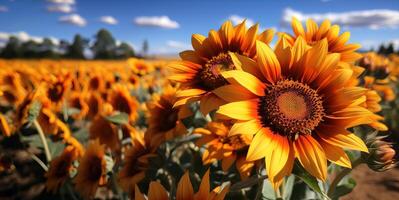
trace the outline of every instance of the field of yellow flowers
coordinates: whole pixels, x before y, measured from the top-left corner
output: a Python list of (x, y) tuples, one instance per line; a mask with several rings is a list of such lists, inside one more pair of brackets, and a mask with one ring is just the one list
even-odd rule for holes
[(292, 33), (275, 33), (272, 29), (260, 30), (258, 25), (247, 28), (244, 22), (234, 27), (228, 20), (217, 30), (211, 30), (208, 36), (192, 34), (192, 50), (183, 51), (177, 60), (148, 60), (132, 58), (120, 61), (40, 60), (0, 60), (0, 199), (145, 199), (154, 200), (175, 199), (180, 200), (197, 199), (337, 199), (351, 192), (357, 183), (350, 175), (351, 170), (362, 164), (377, 172), (395, 169), (399, 124), (399, 110), (397, 96), (399, 69), (399, 55), (382, 56), (374, 52), (358, 54), (359, 44), (348, 44), (349, 32), (341, 33), (339, 25), (333, 25), (327, 20), (318, 25), (310, 19), (304, 27), (295, 17), (292, 22)]

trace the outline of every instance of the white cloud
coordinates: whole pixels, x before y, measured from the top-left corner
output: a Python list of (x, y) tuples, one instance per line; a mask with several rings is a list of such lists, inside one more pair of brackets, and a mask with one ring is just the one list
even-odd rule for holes
[(290, 26), (293, 15), (301, 21), (304, 21), (309, 18), (313, 19), (319, 23), (325, 19), (329, 19), (334, 24), (338, 24), (343, 26), (352, 27), (367, 27), (371, 29), (388, 28), (395, 28), (399, 27), (399, 10), (379, 9), (369, 10), (353, 11), (337, 13), (329, 12), (331, 13), (313, 13), (309, 14), (294, 10), (290, 8), (286, 8), (283, 12), (282, 21), (282, 25), (288, 27)]
[(0, 5), (0, 12), (8, 12), (8, 7)]
[(240, 23), (246, 19), (246, 25), (249, 27), (254, 25), (255, 24), (253, 20), (249, 18), (247, 18), (237, 15), (232, 15), (227, 19), (231, 20), (234, 25), (240, 24)]
[(191, 45), (181, 42), (177, 41), (170, 40), (166, 42), (166, 46), (172, 48), (180, 50), (190, 49), (191, 47)]
[[(43, 41), (44, 37), (36, 36), (32, 36), (27, 33), (23, 31), (19, 31), (21, 32), (10, 33), (6, 32), (0, 32), (0, 46), (4, 46), (11, 36), (17, 37), (19, 41), (24, 42), (31, 40), (32, 40), (39, 43)], [(60, 40), (54, 37), (48, 37), (55, 45), (59, 45), (60, 41)]]
[(102, 16), (100, 19), (100, 21), (106, 24), (114, 25), (118, 24), (118, 20), (111, 16)]
[(70, 5), (75, 4), (75, 0), (46, 0), (49, 2), (56, 4), (69, 4)]
[(87, 24), (86, 20), (79, 15), (77, 14), (73, 14), (69, 15), (61, 16), (59, 19), (60, 22), (66, 23), (82, 27), (86, 25)]
[(134, 22), (135, 24), (141, 26), (149, 26), (160, 27), (170, 29), (175, 29), (180, 27), (179, 23), (170, 19), (168, 16), (142, 16), (134, 18)]
[(75, 10), (68, 4), (55, 4), (47, 6), (47, 10), (50, 12), (57, 12), (66, 13), (70, 13)]

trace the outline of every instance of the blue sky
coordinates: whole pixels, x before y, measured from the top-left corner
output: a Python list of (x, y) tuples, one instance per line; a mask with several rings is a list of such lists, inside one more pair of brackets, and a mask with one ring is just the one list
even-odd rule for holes
[[(191, 34), (196, 33), (206, 34), (211, 29), (216, 29), (226, 20), (233, 16), (237, 19), (246, 18), (250, 21), (259, 22), (262, 28), (274, 27), (279, 31), (285, 30), (290, 31), (287, 22), (291, 15), (295, 15), (302, 19), (309, 17), (320, 19), (328, 17), (343, 25), (343, 30), (351, 31), (351, 42), (358, 42), (363, 44), (366, 48), (384, 42), (392, 41), (399, 46), (399, 0), (310, 0), (306, 1), (294, 0), (275, 1), (257, 0), (250, 1), (238, 0), (203, 0), (199, 1), (183, 0), (160, 0), (156, 1), (146, 0), (99, 0), (95, 1), (89, 0), (0, 0), (0, 40), (4, 39), (11, 34), (18, 34), (22, 37), (28, 38), (33, 37), (50, 37), (71, 40), (74, 34), (79, 33), (88, 38), (92, 39), (97, 30), (101, 28), (108, 28), (118, 40), (127, 41), (134, 45), (136, 49), (140, 48), (144, 39), (148, 39), (150, 46), (150, 51), (154, 53), (174, 53), (190, 47)], [(104, 19), (108, 24), (99, 19), (104, 16), (109, 16)], [(117, 23), (112, 25), (108, 23), (115, 23), (115, 19)], [(160, 19), (161, 15), (165, 19)]]

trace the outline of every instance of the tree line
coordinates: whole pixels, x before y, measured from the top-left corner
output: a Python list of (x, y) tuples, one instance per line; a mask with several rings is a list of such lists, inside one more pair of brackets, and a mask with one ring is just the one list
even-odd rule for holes
[(148, 50), (148, 43), (145, 39), (141, 53), (135, 53), (135, 52), (132, 46), (125, 42), (118, 44), (115, 39), (109, 31), (105, 29), (101, 29), (96, 33), (94, 41), (90, 45), (90, 40), (81, 36), (79, 33), (75, 35), (72, 42), (61, 40), (57, 45), (49, 38), (45, 38), (40, 42), (30, 40), (23, 42), (16, 37), (11, 35), (3, 49), (0, 50), (0, 58), (12, 59), (15, 58), (29, 58), (33, 59), (44, 58), (56, 59), (60, 58), (75, 59), (87, 59), (85, 51), (91, 50), (93, 59), (123, 59), (131, 57), (142, 57), (146, 55)]
[(394, 44), (392, 43), (390, 43), (386, 46), (383, 44), (380, 45), (377, 52), (379, 54), (385, 55), (389, 55), (394, 53), (399, 54), (399, 50), (395, 52)]

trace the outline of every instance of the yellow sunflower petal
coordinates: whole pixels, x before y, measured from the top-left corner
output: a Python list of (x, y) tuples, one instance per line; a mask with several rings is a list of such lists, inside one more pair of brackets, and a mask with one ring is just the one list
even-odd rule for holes
[(323, 125), (317, 130), (316, 131), (317, 133), (320, 138), (325, 142), (329, 144), (343, 148), (362, 151), (364, 152), (368, 152), (368, 150), (366, 146), (362, 140), (354, 134), (344, 129), (341, 129), (334, 126), (327, 125)]
[(209, 94), (204, 96), (203, 96), (200, 101), (200, 111), (203, 115), (207, 115), (210, 112), (217, 109), (220, 106), (226, 103), (225, 101), (219, 98), (214, 94)]
[[(239, 85), (224, 85), (226, 86), (222, 86), (212, 91), (212, 93), (216, 94), (219, 97), (228, 102), (241, 101), (245, 100), (250, 99), (256, 98), (256, 94), (255, 96), (254, 94), (243, 87)], [(236, 95), (239, 94), (241, 95)]]
[(236, 53), (232, 53), (230, 52), (229, 54), (236, 68), (242, 70), (251, 74), (255, 76), (259, 79), (262, 80), (261, 78), (263, 77), (262, 74), (259, 69), (257, 63), (253, 60), (247, 57)]
[(234, 84), (238, 84), (244, 87), (254, 94), (258, 96), (263, 96), (264, 94), (265, 87), (266, 87), (264, 83), (263, 83), (253, 75), (243, 71), (239, 70), (232, 70), (228, 71), (222, 72), (222, 75), (229, 83)]
[(192, 43), (193, 49), (196, 51), (201, 51), (201, 48), (202, 44), (206, 37), (200, 34), (193, 34), (192, 37), (191, 41)]
[(308, 41), (312, 40), (313, 36), (317, 33), (318, 29), (318, 26), (316, 22), (310, 18), (306, 21), (307, 32), (306, 33), (306, 37)]
[(232, 24), (231, 21), (226, 21), (222, 26), (219, 31), (219, 36), (224, 45), (225, 46), (231, 45), (230, 44), (234, 33), (234, 29)]
[(262, 128), (255, 136), (252, 141), (249, 147), (246, 159), (248, 161), (254, 161), (262, 158), (268, 155), (270, 155), (270, 153), (273, 149), (273, 146), (272, 146), (275, 134), (268, 128)]
[(351, 168), (351, 162), (349, 158), (343, 149), (334, 145), (332, 145), (328, 143), (323, 140), (319, 140), (318, 142), (322, 147), (323, 148), (326, 155), (326, 158), (332, 162), (343, 167), (350, 168)]
[(297, 18), (293, 17), (292, 20), (292, 24), (291, 24), (293, 31), (294, 32), (296, 36), (305, 36), (305, 32), (303, 27), (301, 23)]
[(311, 174), (317, 178), (321, 180), (325, 181), (327, 177), (327, 160), (323, 149), (320, 145), (312, 136), (308, 135), (300, 135), (296, 141), (295, 139), (294, 146), (296, 156), (304, 168)]
[(241, 122), (236, 122), (231, 128), (229, 132), (229, 136), (240, 134), (248, 134), (252, 135), (257, 133), (262, 127), (261, 123), (257, 120), (256, 119), (252, 119), (252, 120)]
[(217, 112), (219, 114), (229, 117), (233, 119), (244, 120), (251, 120), (256, 118), (257, 116), (257, 109), (258, 99), (253, 99), (251, 100), (234, 102), (226, 104), (222, 106), (220, 106)]
[(274, 138), (273, 138), (275, 145), (273, 145), (273, 150), (267, 155), (266, 156), (265, 160), (267, 173), (271, 182), (274, 182), (274, 179), (277, 174), (283, 169), (287, 162), (290, 150), (290, 147), (288, 139), (286, 137), (276, 134)]
[(274, 29), (268, 29), (266, 30), (259, 35), (257, 39), (260, 41), (264, 42), (265, 44), (269, 44), (273, 39), (274, 35), (274, 31), (275, 33)]
[(257, 59), (259, 66), (260, 70), (266, 79), (267, 80), (271, 83), (275, 83), (280, 79), (281, 73), (281, 69), (280, 64), (276, 56), (270, 47), (266, 44), (258, 41), (256, 44), (257, 54)]

